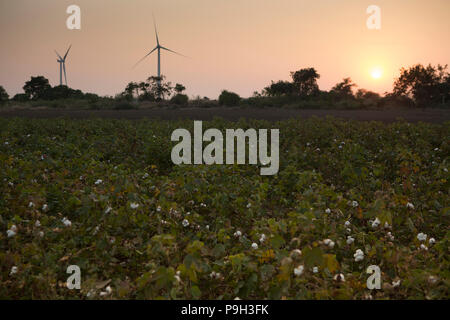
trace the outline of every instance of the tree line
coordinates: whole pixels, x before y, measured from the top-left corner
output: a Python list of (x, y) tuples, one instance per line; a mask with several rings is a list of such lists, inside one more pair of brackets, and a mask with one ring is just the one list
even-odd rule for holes
[[(317, 81), (321, 77), (315, 68), (305, 68), (290, 73), (291, 81), (273, 81), (260, 92), (255, 92), (252, 98), (242, 99), (238, 94), (225, 90), (219, 95), (218, 105), (235, 106), (239, 105), (268, 106), (298, 105), (306, 108), (325, 107), (351, 107), (358, 108), (387, 106), (385, 105), (416, 107), (450, 107), (450, 75), (447, 69), (447, 65), (427, 66), (418, 64), (408, 68), (401, 68), (399, 77), (395, 80), (392, 91), (383, 95), (360, 88), (349, 78), (345, 78), (328, 91), (320, 90)], [(159, 77), (151, 76), (145, 81), (128, 83), (123, 92), (108, 98), (117, 101), (131, 102), (135, 101), (166, 102), (177, 105), (188, 105), (190, 99), (183, 93), (187, 88), (178, 82), (173, 86), (171, 82), (167, 82), (164, 76)], [(97, 101), (105, 98), (92, 93), (84, 93), (80, 90), (76, 90), (63, 85), (52, 87), (47, 79), (41, 75), (30, 79), (23, 87), (24, 93), (17, 94), (10, 99), (4, 88), (0, 85), (0, 105), (10, 100), (17, 102), (47, 100), (72, 99), (83, 99), (93, 101)], [(209, 103), (209, 99), (197, 97), (197, 100), (205, 101)]]

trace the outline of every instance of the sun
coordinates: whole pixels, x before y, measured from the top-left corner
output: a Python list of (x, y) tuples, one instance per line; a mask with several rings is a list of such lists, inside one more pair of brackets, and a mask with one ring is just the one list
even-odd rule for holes
[(374, 79), (379, 79), (381, 78), (383, 73), (381, 68), (377, 67), (375, 68), (373, 68), (371, 72), (371, 77)]

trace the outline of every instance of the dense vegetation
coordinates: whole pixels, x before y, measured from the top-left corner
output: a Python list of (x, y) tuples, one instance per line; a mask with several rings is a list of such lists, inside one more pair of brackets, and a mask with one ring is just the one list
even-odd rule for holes
[[(221, 105), (232, 107), (278, 107), (304, 109), (365, 109), (401, 107), (406, 108), (418, 107), (423, 108), (450, 108), (450, 75), (447, 70), (447, 66), (425, 66), (418, 64), (407, 69), (401, 68), (399, 77), (395, 80), (392, 92), (382, 95), (358, 87), (350, 78), (345, 78), (328, 91), (320, 90), (317, 81), (320, 77), (319, 73), (313, 68), (305, 68), (291, 73), (292, 81), (274, 81), (260, 92), (255, 91), (252, 97), (243, 99), (237, 94), (224, 89), (217, 100), (211, 100), (205, 97), (198, 96), (190, 100), (183, 92), (186, 88), (178, 82), (175, 86), (165, 80), (164, 76), (159, 77), (151, 76), (145, 81), (129, 83), (122, 92), (113, 97), (100, 97), (95, 94), (86, 93), (63, 86), (51, 87), (48, 80), (42, 76), (32, 77), (23, 88), (25, 93), (15, 95), (9, 104), (15, 106), (43, 106), (59, 108), (88, 109), (131, 109), (155, 107), (210, 107)], [(0, 86), (0, 105), (8, 105), (9, 97), (5, 90)]]
[[(262, 298), (313, 299), (404, 299), (408, 298), (449, 299), (449, 182), (450, 126), (399, 122), (391, 124), (354, 122), (331, 119), (292, 120), (275, 123), (260, 121), (227, 122), (220, 120), (204, 123), (204, 127), (227, 128), (280, 128), (280, 173), (272, 177), (261, 177), (257, 166), (172, 166), (170, 135), (175, 128), (193, 128), (192, 121), (170, 122), (110, 120), (0, 120), (0, 298), (47, 298), (206, 299)], [(369, 291), (366, 287), (366, 267), (377, 264), (382, 270), (382, 290)], [(68, 290), (65, 286), (67, 266), (75, 264), (82, 269), (82, 290)]]

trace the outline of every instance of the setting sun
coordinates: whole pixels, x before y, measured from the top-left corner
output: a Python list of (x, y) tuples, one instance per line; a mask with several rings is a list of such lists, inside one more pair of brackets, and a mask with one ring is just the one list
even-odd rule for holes
[(380, 79), (382, 76), (382, 70), (379, 68), (374, 68), (371, 72), (371, 74), (372, 78), (376, 79)]

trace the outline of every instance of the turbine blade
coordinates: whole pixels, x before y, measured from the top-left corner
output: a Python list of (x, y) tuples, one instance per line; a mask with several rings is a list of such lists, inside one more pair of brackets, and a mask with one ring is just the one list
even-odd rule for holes
[(62, 58), (56, 50), (55, 51), (55, 52), (59, 58), (60, 59), (62, 60)]
[(65, 60), (70, 50), (72, 45), (70, 45), (64, 57), (64, 61)]
[(157, 29), (156, 23), (154, 15), (153, 14), (153, 19), (155, 31), (156, 38), (157, 44), (158, 47), (159, 45), (159, 39)]
[(184, 55), (179, 53), (167, 48), (161, 46), (161, 49), (163, 49), (167, 51), (171, 52), (186, 58), (190, 58)]
[(156, 50), (157, 50), (158, 47), (156, 47), (146, 55), (135, 64), (132, 68), (133, 69), (141, 62), (154, 52)]
[(66, 85), (67, 87), (67, 79), (66, 72), (65, 63), (63, 63), (63, 67), (65, 80)]

